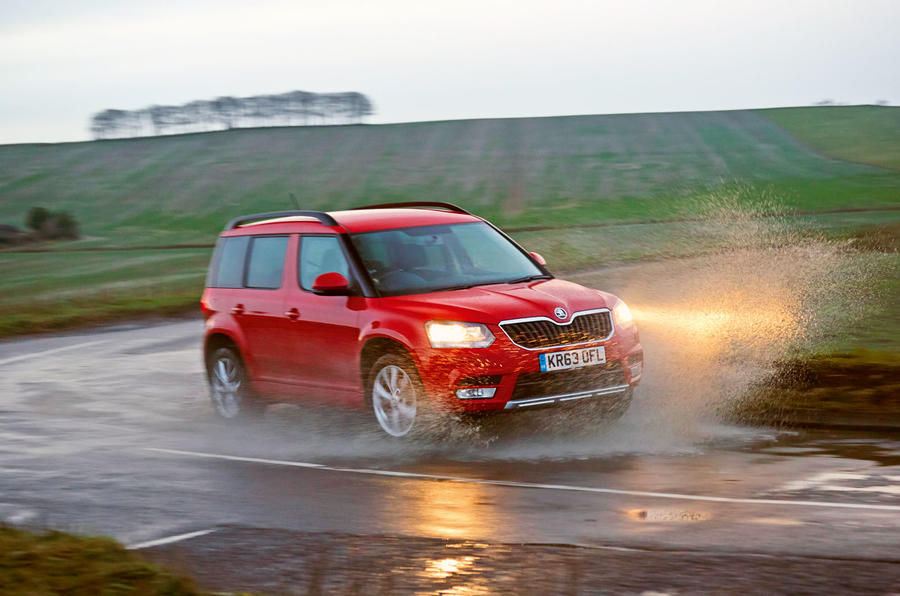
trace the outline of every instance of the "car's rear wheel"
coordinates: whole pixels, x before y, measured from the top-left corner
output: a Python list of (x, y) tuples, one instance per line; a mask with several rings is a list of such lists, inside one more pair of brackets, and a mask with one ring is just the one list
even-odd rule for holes
[(262, 406), (253, 396), (250, 390), (248, 376), (242, 361), (234, 349), (226, 347), (222, 347), (214, 351), (208, 359), (208, 373), (211, 402), (216, 413), (221, 417), (227, 419), (246, 418), (257, 414), (262, 410)]
[(381, 429), (388, 434), (395, 437), (404, 437), (409, 435), (415, 427), (417, 418), (424, 403), (424, 392), (416, 370), (409, 358), (396, 354), (386, 354), (378, 359), (373, 366), (369, 378), (369, 395), (374, 415)]

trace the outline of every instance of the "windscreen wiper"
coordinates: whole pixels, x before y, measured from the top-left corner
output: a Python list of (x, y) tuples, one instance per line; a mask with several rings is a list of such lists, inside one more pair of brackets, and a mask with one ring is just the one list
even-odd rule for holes
[(512, 284), (545, 279), (551, 279), (553, 276), (546, 274), (535, 274), (537, 275), (523, 276), (525, 277), (518, 278), (505, 282), (507, 284)]
[(486, 285), (482, 283), (471, 283), (473, 284), (468, 284), (452, 286), (438, 288), (434, 290), (429, 290), (432, 292), (453, 291), (454, 290), (468, 289), (477, 286), (482, 285)]

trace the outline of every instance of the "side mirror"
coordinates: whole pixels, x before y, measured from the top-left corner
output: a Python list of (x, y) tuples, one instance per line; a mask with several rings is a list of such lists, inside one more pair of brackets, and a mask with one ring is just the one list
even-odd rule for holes
[(312, 291), (316, 294), (320, 295), (339, 296), (343, 295), (345, 296), (350, 294), (350, 289), (348, 280), (341, 274), (336, 272), (331, 272), (322, 274), (315, 278), (312, 287)]
[(538, 253), (534, 252), (529, 252), (530, 256), (539, 264), (542, 266), (546, 266), (546, 261), (543, 256)]

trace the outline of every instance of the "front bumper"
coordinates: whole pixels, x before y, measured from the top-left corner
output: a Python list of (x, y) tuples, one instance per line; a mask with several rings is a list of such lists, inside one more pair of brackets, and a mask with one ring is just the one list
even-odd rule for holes
[[(592, 345), (605, 346), (607, 364), (550, 372), (540, 372), (539, 354), (566, 350), (565, 346), (550, 348), (543, 350), (526, 350), (518, 347), (501, 334), (495, 334), (497, 340), (490, 348), (470, 349), (427, 349), (419, 353), (417, 363), (426, 392), (442, 409), (459, 412), (492, 412), (559, 404), (571, 401), (600, 398), (616, 400), (639, 383), (642, 371), (643, 351), (635, 333), (617, 331), (611, 338)], [(496, 391), (492, 397), (479, 399), (460, 399), (455, 392), (462, 387), (495, 387)]]

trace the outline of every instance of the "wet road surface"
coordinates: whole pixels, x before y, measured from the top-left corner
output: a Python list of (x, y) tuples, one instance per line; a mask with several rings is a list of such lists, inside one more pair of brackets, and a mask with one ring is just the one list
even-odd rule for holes
[(885, 593), (900, 590), (900, 437), (862, 432), (789, 431), (731, 426), (662, 396), (665, 383), (648, 377), (626, 418), (608, 427), (576, 410), (534, 412), (485, 429), (451, 421), (431, 441), (400, 442), (381, 437), (362, 413), (292, 406), (271, 406), (262, 420), (236, 425), (216, 421), (208, 404), (199, 353), (202, 324), (192, 320), (61, 336), (24, 339), (0, 344), (0, 515), (6, 522), (109, 535), (187, 570), (213, 588), (303, 593), (420, 591), (449, 593), (641, 591), (871, 591)]

